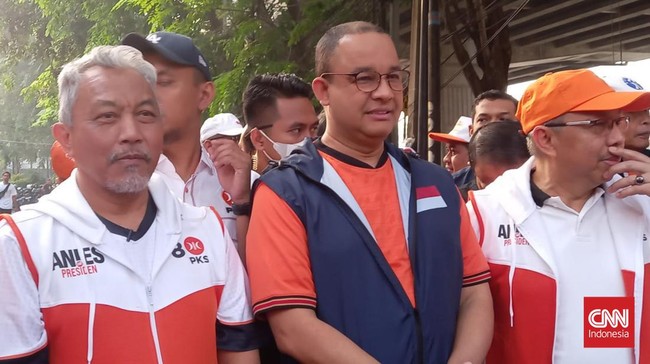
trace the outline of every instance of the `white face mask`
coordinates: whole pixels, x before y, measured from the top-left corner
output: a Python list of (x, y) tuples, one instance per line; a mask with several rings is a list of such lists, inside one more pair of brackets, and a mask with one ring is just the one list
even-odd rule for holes
[[(273, 145), (274, 150), (277, 152), (281, 159), (288, 157), (292, 151), (300, 147), (301, 143), (290, 144), (275, 142), (262, 131), (258, 130), (261, 134), (267, 138)], [(265, 155), (269, 160), (273, 160), (277, 162), (277, 160), (271, 158), (267, 153), (263, 151)]]

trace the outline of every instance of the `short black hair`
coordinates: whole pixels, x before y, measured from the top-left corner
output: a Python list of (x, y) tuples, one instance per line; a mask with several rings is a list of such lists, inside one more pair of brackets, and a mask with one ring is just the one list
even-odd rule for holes
[(315, 67), (316, 75), (318, 76), (329, 71), (329, 63), (332, 55), (336, 49), (341, 39), (342, 38), (347, 35), (369, 33), (373, 32), (383, 34), (387, 34), (382, 28), (372, 23), (361, 21), (356, 21), (337, 25), (327, 30), (318, 42), (315, 48)]
[(470, 139), (469, 146), (469, 156), (470, 164), (473, 168), (478, 158), (484, 160), (490, 163), (509, 166), (517, 164), (528, 159), (530, 156), (527, 146), (526, 137), (522, 134), (521, 123), (507, 119), (506, 121), (490, 123), (482, 127), (474, 133)]
[(268, 120), (260, 120), (259, 116), (270, 108), (275, 108), (277, 104), (276, 102), (278, 98), (295, 98), (302, 97), (312, 99), (313, 93), (310, 85), (294, 74), (277, 73), (275, 74), (264, 74), (255, 76), (248, 84), (243, 94), (243, 113), (246, 124), (252, 127), (257, 127), (262, 126), (261, 122), (268, 123)]
[(4, 176), (4, 174), (8, 174), (9, 176), (10, 177), (11, 177), (11, 173), (9, 171), (5, 171), (1, 174)]
[[(253, 128), (271, 125), (277, 118), (277, 98), (299, 98), (303, 97), (311, 100), (313, 97), (313, 92), (310, 85), (294, 74), (278, 73), (268, 73), (255, 76), (248, 84), (243, 94), (243, 112), (244, 120), (247, 126), (247, 133)], [(250, 143), (249, 138), (245, 138), (245, 143)]]
[(518, 104), (518, 100), (512, 96), (505, 92), (496, 89), (493, 89), (480, 93), (474, 100), (472, 110), (472, 119), (476, 113), (476, 108), (481, 101), (486, 100), (494, 101), (495, 100), (505, 100), (513, 102), (516, 111)]

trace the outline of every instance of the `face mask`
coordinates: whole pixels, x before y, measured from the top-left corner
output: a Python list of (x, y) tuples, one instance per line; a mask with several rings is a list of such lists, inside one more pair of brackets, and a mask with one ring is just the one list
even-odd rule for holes
[[(269, 140), (273, 145), (274, 150), (277, 152), (281, 159), (288, 157), (292, 151), (300, 147), (302, 143), (290, 144), (280, 143), (274, 141), (266, 135), (263, 131), (259, 130), (259, 132)], [(263, 151), (266, 157), (270, 160), (275, 160), (269, 157), (267, 153)]]

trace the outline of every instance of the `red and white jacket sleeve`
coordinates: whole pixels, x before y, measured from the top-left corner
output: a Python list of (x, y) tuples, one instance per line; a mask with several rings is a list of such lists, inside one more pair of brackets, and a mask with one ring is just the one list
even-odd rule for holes
[(47, 344), (47, 338), (39, 303), (39, 296), (37, 286), (24, 258), (16, 238), (9, 226), (4, 221), (0, 225), (0, 361), (27, 357), (43, 349)]

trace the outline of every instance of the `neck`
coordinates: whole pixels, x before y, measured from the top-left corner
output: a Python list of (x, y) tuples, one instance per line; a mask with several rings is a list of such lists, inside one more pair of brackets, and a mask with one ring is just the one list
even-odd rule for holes
[(198, 134), (196, 138), (185, 138), (165, 143), (163, 147), (163, 153), (171, 162), (174, 166), (176, 172), (181, 178), (185, 182), (189, 179), (196, 170), (201, 157), (201, 149)]
[(82, 194), (94, 212), (99, 215), (120, 226), (133, 230), (137, 230), (144, 217), (146, 210), (149, 194), (148, 188), (136, 193), (130, 194), (117, 194), (95, 184), (89, 183), (82, 173), (78, 173), (76, 177), (77, 183)]
[(535, 171), (532, 175), (533, 182), (543, 191), (549, 195), (560, 197), (563, 203), (574, 210), (580, 213), (586, 202), (594, 193), (595, 187), (586, 187), (584, 182), (576, 178), (576, 176), (566, 173), (559, 173), (558, 169), (549, 163), (541, 161), (537, 158), (536, 162)]
[(383, 139), (369, 145), (367, 142), (365, 145), (358, 143), (346, 138), (331, 134), (326, 131), (321, 140), (324, 144), (333, 149), (367, 164), (373, 167), (377, 165), (384, 150), (384, 144)]

